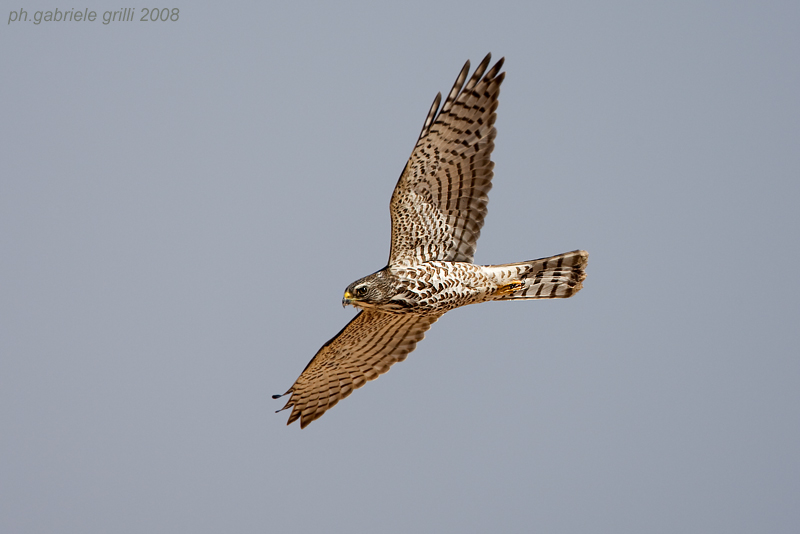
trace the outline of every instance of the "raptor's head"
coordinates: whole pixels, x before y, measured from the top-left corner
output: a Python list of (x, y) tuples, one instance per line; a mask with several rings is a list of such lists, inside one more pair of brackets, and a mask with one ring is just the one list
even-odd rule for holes
[(360, 279), (349, 285), (345, 290), (342, 302), (343, 306), (352, 305), (361, 308), (370, 308), (388, 304), (391, 298), (395, 296), (397, 292), (392, 276), (384, 269)]

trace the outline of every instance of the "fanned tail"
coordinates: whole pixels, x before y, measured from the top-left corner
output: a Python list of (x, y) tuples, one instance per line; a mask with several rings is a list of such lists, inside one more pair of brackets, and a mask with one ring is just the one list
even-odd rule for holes
[(496, 278), (499, 287), (493, 300), (530, 299), (569, 298), (578, 292), (582, 287), (582, 283), (586, 276), (585, 270), (588, 260), (588, 252), (580, 250), (566, 253), (546, 258), (510, 264), (486, 266)]

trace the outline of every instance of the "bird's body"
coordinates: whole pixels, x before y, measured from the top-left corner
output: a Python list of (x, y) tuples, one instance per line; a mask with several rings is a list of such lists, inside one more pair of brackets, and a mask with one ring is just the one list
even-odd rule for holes
[(286, 394), (291, 395), (283, 409), (292, 408), (288, 423), (300, 419), (303, 428), (357, 388), (387, 371), (393, 363), (404, 360), (424, 336), (424, 332), (445, 312), (465, 305), (495, 300), (568, 298), (582, 288), (588, 254), (579, 250), (547, 258), (510, 264), (481, 266), (472, 263), (476, 244), (486, 213), (494, 165), (490, 158), (496, 132), (494, 126), (499, 88), (505, 76), (501, 71), (503, 58), (486, 73), (491, 56), (487, 55), (468, 82), (469, 60), (464, 67), (440, 110), (441, 95), (437, 95), (426, 119), (418, 141), (393, 193), (390, 205), (392, 221), (392, 239), (388, 266), (351, 284), (344, 293), (343, 305), (351, 304), (362, 310), (341, 332), (322, 347)]
[(588, 257), (584, 251), (575, 251), (554, 257), (511, 264), (483, 266), (465, 262), (430, 261), (398, 266), (389, 266), (352, 284), (346, 292), (344, 304), (353, 304), (357, 289), (366, 284), (385, 285), (391, 287), (390, 298), (363, 298), (358, 300), (358, 306), (365, 309), (377, 309), (390, 313), (414, 313), (422, 315), (440, 314), (461, 306), (494, 300), (552, 298), (566, 298), (581, 289), (581, 277), (574, 274), (573, 269), (584, 265)]
[(415, 313), (428, 314), (440, 314), (458, 307), (489, 300), (497, 288), (495, 277), (484, 267), (464, 262), (430, 261), (414, 265), (394, 267), (388, 269), (397, 277), (401, 290), (396, 297)]

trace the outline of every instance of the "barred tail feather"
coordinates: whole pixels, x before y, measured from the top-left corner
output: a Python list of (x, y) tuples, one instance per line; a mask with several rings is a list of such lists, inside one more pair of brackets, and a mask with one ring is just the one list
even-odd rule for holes
[(497, 300), (528, 299), (568, 298), (577, 293), (582, 287), (582, 283), (586, 276), (585, 270), (588, 260), (588, 252), (577, 250), (555, 256), (524, 262), (510, 264), (489, 266), (488, 268), (495, 275), (499, 288), (493, 299)]

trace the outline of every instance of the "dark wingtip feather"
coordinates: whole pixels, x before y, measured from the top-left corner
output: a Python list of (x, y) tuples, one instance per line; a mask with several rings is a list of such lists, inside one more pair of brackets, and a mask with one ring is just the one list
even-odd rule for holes
[(486, 75), (486, 78), (491, 79), (496, 77), (500, 70), (503, 66), (505, 58), (501, 57), (495, 64)]

